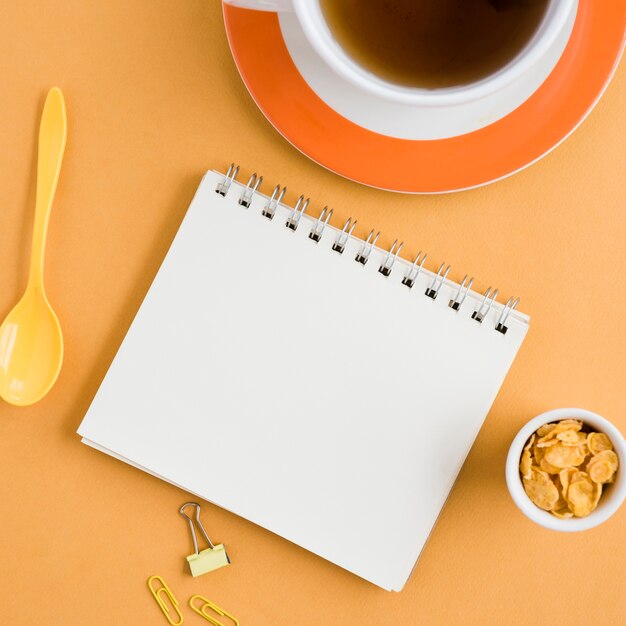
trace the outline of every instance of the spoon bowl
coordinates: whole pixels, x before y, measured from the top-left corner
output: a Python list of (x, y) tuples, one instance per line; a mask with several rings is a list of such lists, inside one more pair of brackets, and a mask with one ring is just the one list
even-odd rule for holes
[(0, 327), (0, 397), (12, 404), (21, 406), (33, 404), (45, 396), (56, 381), (62, 365), (63, 351), (63, 338), (60, 324), (44, 293), (38, 293), (34, 290), (27, 290), (23, 297), (13, 309)]

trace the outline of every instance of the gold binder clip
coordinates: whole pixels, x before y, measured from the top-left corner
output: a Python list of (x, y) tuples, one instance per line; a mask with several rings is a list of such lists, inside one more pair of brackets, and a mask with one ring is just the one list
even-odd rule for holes
[[(195, 595), (190, 598), (189, 603), (190, 606), (196, 613), (215, 626), (230, 626), (218, 620), (207, 612), (209, 609), (221, 617), (227, 617), (235, 626), (239, 626), (239, 621), (233, 616), (222, 609), (206, 598), (200, 595)], [(194, 600), (200, 600), (202, 603), (201, 607), (194, 605)]]
[[(209, 538), (200, 520), (200, 504), (193, 502), (188, 502), (180, 507), (179, 511), (182, 516), (186, 518), (190, 526), (195, 553), (186, 557), (189, 565), (192, 576), (196, 577), (230, 564), (230, 560), (223, 544), (214, 545)], [(194, 526), (194, 521), (185, 512), (185, 508), (190, 506), (195, 507), (195, 523), (207, 542), (209, 547), (201, 551), (199, 549), (198, 543)]]
[[(182, 626), (184, 619), (180, 610), (178, 602), (165, 582), (160, 576), (154, 575), (149, 578), (147, 582), (149, 588), (156, 601), (171, 626)], [(152, 584), (154, 580), (158, 581), (160, 587), (155, 589)], [(175, 613), (177, 617), (177, 621), (173, 621), (171, 613)], [(167, 598), (171, 606), (169, 608), (166, 600)]]

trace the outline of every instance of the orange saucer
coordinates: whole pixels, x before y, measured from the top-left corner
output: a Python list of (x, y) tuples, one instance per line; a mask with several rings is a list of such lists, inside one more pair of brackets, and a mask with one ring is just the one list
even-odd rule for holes
[(546, 81), (529, 99), (507, 116), (479, 130), (451, 138), (430, 140), (410, 140), (391, 137), (371, 131), (344, 118), (318, 97), (299, 73), (285, 45), (276, 14), (223, 6), (227, 34), (236, 65), (252, 97), (270, 122), (293, 145), (317, 163), (352, 180), (375, 187), (409, 193), (435, 193), (456, 191), (490, 183), (514, 173), (535, 162), (563, 141), (587, 116), (602, 95), (615, 70), (623, 49), (626, 26), (626, 0), (580, 0), (573, 32), (561, 59)]

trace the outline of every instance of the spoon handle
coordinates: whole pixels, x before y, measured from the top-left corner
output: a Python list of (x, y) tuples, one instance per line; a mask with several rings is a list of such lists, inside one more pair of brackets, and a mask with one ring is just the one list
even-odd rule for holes
[(59, 88), (55, 87), (48, 92), (42, 115), (39, 133), (37, 186), (35, 215), (33, 231), (29, 285), (40, 288), (43, 292), (43, 276), (46, 239), (50, 212), (52, 207), (62, 162), (66, 142), (67, 130), (66, 110), (63, 95)]

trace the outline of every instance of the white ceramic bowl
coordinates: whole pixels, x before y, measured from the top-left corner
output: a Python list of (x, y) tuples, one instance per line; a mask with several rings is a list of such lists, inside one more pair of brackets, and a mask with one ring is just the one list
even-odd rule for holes
[[(626, 442), (620, 432), (611, 422), (597, 414), (583, 409), (565, 408), (548, 411), (530, 420), (519, 432), (511, 444), (506, 463), (506, 480), (509, 491), (518, 508), (530, 519), (540, 525), (553, 530), (571, 532), (590, 529), (605, 521), (618, 510), (626, 496), (626, 481), (624, 465), (626, 461)], [(573, 418), (581, 420), (595, 431), (605, 433), (611, 440), (619, 460), (619, 467), (613, 484), (607, 486), (603, 492), (597, 508), (587, 517), (581, 518), (560, 519), (536, 506), (525, 493), (519, 471), (519, 464), (524, 445), (533, 433), (544, 424), (566, 419)]]

